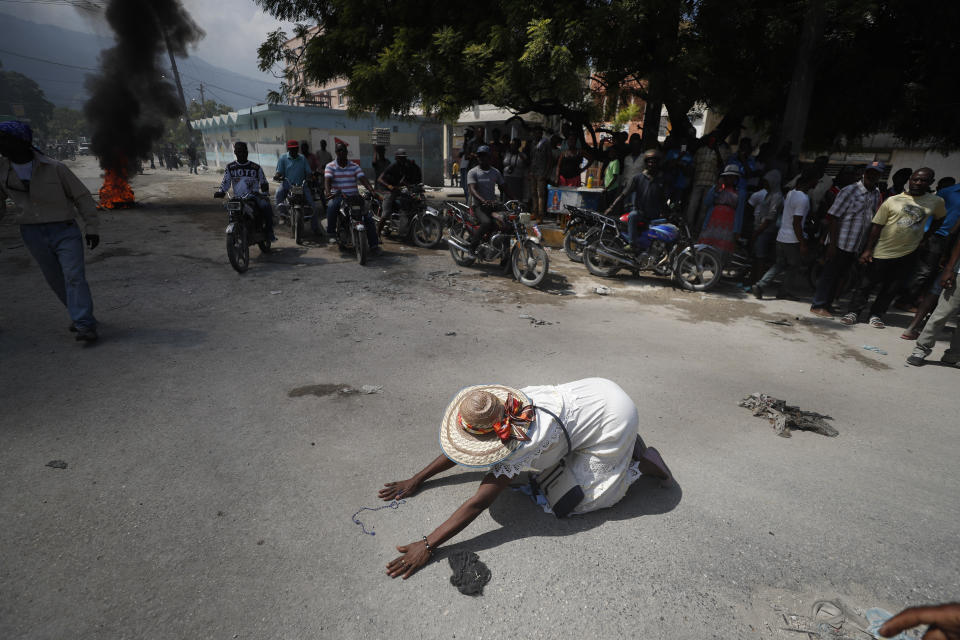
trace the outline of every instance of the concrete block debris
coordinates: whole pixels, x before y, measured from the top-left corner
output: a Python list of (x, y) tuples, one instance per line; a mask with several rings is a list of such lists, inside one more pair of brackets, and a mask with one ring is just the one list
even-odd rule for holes
[(839, 435), (839, 431), (825, 421), (834, 419), (831, 416), (815, 412), (802, 410), (798, 407), (787, 405), (785, 401), (762, 393), (754, 393), (738, 402), (738, 405), (751, 410), (754, 416), (765, 418), (773, 425), (777, 435), (787, 438), (791, 437), (791, 430), (812, 431), (830, 437), (835, 437)]
[(614, 290), (606, 286), (601, 285), (594, 288), (594, 292), (599, 295), (603, 296), (612, 295)]

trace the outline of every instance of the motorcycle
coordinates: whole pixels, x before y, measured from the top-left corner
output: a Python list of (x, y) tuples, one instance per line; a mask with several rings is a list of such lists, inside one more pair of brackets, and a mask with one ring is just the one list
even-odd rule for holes
[[(269, 253), (271, 248), (271, 241), (266, 229), (266, 220), (258, 213), (255, 194), (249, 193), (241, 197), (231, 197), (225, 205), (229, 216), (229, 223), (226, 229), (226, 245), (227, 255), (231, 265), (239, 274), (245, 272), (249, 266), (249, 248), (250, 244), (256, 243), (262, 253)], [(222, 192), (216, 192), (213, 197), (222, 198), (226, 195)]]
[(452, 220), (447, 242), (453, 260), (460, 266), (470, 266), (477, 260), (484, 262), (499, 261), (505, 272), (511, 269), (515, 278), (525, 286), (536, 287), (543, 281), (549, 271), (549, 257), (541, 243), (542, 236), (538, 226), (532, 223), (530, 213), (522, 211), (519, 201), (514, 200), (504, 203), (501, 210), (495, 211), (491, 214), (496, 226), (488, 236), (483, 238), (475, 254), (470, 251), (470, 239), (472, 232), (480, 224), (472, 210), (462, 206), (453, 207), (449, 210)]
[(286, 201), (278, 205), (279, 217), (281, 224), (289, 224), (291, 237), (297, 245), (302, 244), (305, 220), (308, 216), (306, 212), (310, 212), (310, 216), (314, 215), (309, 206), (304, 195), (304, 187), (302, 186), (291, 186)]
[[(382, 232), (389, 237), (401, 240), (407, 240), (412, 239), (416, 245), (425, 248), (437, 248), (443, 240), (443, 224), (436, 209), (426, 204), (425, 192), (423, 184), (402, 186), (396, 196), (388, 195), (384, 197), (396, 197), (391, 217), (384, 221), (379, 211), (374, 217), (380, 227), (382, 219)], [(401, 233), (400, 226), (400, 217), (402, 212), (407, 213), (408, 225), (405, 233)]]
[[(342, 195), (337, 216), (337, 244), (341, 250), (350, 250), (355, 251), (358, 262), (362, 265), (366, 264), (370, 251), (369, 243), (366, 232), (365, 216), (368, 205), (367, 200), (373, 196), (353, 195)], [(341, 194), (335, 191), (332, 197), (336, 197)]]
[(583, 248), (588, 244), (592, 237), (601, 227), (603, 214), (592, 210), (566, 205), (570, 217), (566, 225), (563, 241), (563, 247), (567, 256), (572, 262), (583, 263)]
[(603, 217), (600, 232), (584, 247), (583, 262), (591, 274), (602, 277), (611, 277), (624, 267), (636, 273), (640, 271), (652, 271), (658, 275), (671, 276), (685, 289), (697, 291), (707, 291), (718, 283), (722, 274), (722, 260), (720, 255), (713, 247), (703, 244), (695, 244), (683, 218), (677, 216), (671, 221), (660, 219), (647, 223), (640, 236), (639, 245), (640, 253), (627, 249), (628, 241), (626, 230), (629, 214), (624, 214), (619, 220)]

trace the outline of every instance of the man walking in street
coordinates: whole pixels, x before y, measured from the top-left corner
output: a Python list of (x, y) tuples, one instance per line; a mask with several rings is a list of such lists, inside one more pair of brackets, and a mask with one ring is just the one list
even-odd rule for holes
[[(956, 316), (960, 310), (960, 294), (957, 290), (956, 283), (960, 261), (960, 237), (954, 243), (953, 249), (941, 276), (940, 283), (942, 290), (938, 303), (917, 341), (913, 351), (906, 361), (909, 365), (918, 366), (923, 365), (935, 345), (937, 335), (941, 332), (950, 318)], [(950, 346), (941, 358), (941, 362), (955, 366), (960, 364), (960, 329), (953, 331)]]
[(760, 280), (753, 285), (752, 292), (757, 299), (762, 299), (764, 292), (777, 278), (783, 276), (778, 298), (791, 293), (791, 286), (795, 283), (802, 264), (802, 258), (808, 253), (807, 241), (803, 233), (804, 222), (810, 210), (811, 204), (807, 192), (817, 183), (818, 175), (806, 173), (798, 179), (796, 188), (790, 191), (784, 200), (783, 211), (780, 228), (776, 240), (776, 260)]
[(810, 312), (816, 316), (828, 318), (833, 317), (832, 305), (838, 285), (844, 278), (862, 250), (870, 229), (870, 223), (880, 204), (882, 197), (877, 185), (886, 167), (883, 162), (875, 161), (866, 167), (861, 180), (840, 190), (826, 216), (828, 227), (826, 261), (817, 283)]
[(929, 191), (934, 179), (934, 171), (929, 168), (920, 168), (911, 175), (907, 191), (891, 197), (884, 201), (873, 219), (866, 247), (859, 260), (867, 266), (867, 272), (855, 294), (847, 313), (840, 321), (847, 325), (856, 324), (874, 289), (879, 289), (870, 310), (869, 324), (876, 328), (885, 328), (882, 318), (899, 289), (900, 285), (910, 274), (915, 251), (923, 239), (925, 222), (932, 216), (935, 221), (941, 221), (946, 215), (944, 200)]
[(97, 322), (93, 314), (93, 301), (85, 276), (83, 235), (77, 224), (77, 217), (83, 223), (87, 246), (92, 250), (99, 244), (97, 209), (90, 192), (76, 176), (61, 163), (42, 154), (32, 147), (32, 132), (29, 126), (17, 121), (0, 122), (0, 219), (6, 214), (6, 198), (11, 199), (21, 210), (15, 215), (24, 244), (37, 262), (48, 284), (67, 309), (71, 319), (70, 331), (76, 332), (76, 340), (90, 343), (97, 340)]

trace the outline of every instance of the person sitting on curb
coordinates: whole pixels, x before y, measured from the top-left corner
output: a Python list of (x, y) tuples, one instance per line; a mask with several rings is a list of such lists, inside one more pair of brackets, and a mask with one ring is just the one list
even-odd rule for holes
[(413, 496), (427, 479), (458, 464), (471, 469), (488, 470), (476, 493), (437, 528), (417, 541), (396, 547), (401, 555), (387, 563), (386, 572), (392, 578), (408, 578), (427, 563), (437, 548), (465, 528), (485, 510), (522, 470), (547, 470), (563, 460), (582, 490), (582, 499), (570, 512), (580, 514), (612, 506), (624, 496), (630, 484), (643, 474), (661, 478), (665, 487), (672, 483), (672, 475), (656, 449), (645, 446), (639, 435), (639, 413), (633, 401), (616, 383), (599, 377), (553, 386), (534, 386), (517, 389), (500, 385), (471, 386), (460, 391), (445, 409), (439, 436), (442, 454), (408, 480), (385, 483), (378, 497), (387, 501)]
[[(937, 305), (917, 341), (913, 351), (906, 361), (909, 365), (918, 366), (923, 365), (927, 356), (931, 353), (936, 341), (936, 337), (945, 326), (947, 321), (960, 312), (960, 295), (957, 291), (956, 286), (957, 274), (960, 269), (960, 237), (958, 237), (940, 278), (942, 289)], [(960, 329), (956, 329), (952, 336), (950, 346), (941, 358), (941, 362), (953, 365), (960, 365)]]
[(87, 247), (92, 251), (99, 243), (97, 207), (88, 189), (66, 166), (32, 147), (33, 133), (28, 125), (18, 121), (0, 122), (0, 219), (6, 214), (6, 199), (10, 198), (21, 209), (15, 216), (25, 246), (38, 264), (47, 283), (67, 309), (71, 319), (70, 332), (76, 332), (75, 340), (90, 343), (98, 339), (97, 322), (93, 314), (93, 301), (85, 275), (83, 235), (76, 222), (78, 218), (83, 224)]

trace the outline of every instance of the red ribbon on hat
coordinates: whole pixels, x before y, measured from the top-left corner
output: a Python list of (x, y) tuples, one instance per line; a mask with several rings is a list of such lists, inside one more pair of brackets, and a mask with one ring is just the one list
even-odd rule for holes
[(504, 419), (493, 424), (493, 428), (502, 442), (506, 443), (511, 439), (523, 441), (529, 441), (530, 439), (525, 430), (535, 417), (535, 411), (533, 405), (524, 405), (510, 393), (504, 404)]

